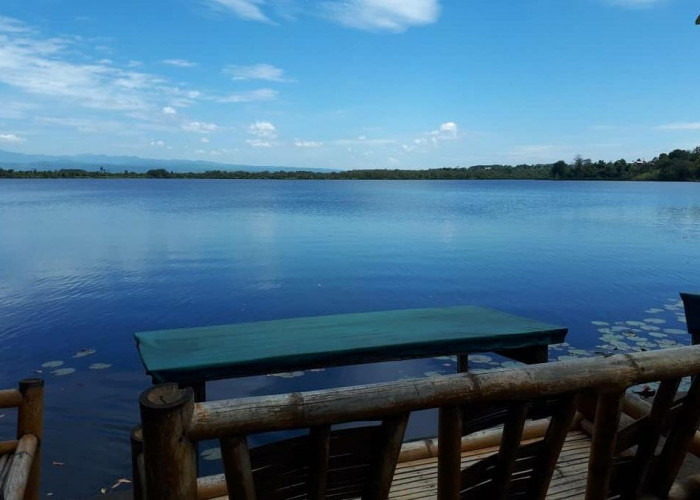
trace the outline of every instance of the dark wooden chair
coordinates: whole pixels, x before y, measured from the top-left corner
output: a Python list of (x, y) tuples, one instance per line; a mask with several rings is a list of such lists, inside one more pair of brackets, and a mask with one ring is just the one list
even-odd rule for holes
[(17, 430), (15, 439), (0, 442), (0, 497), (4, 500), (38, 500), (40, 493), (40, 458), (43, 423), (43, 381), (39, 379), (27, 379), (20, 382), (19, 389), (0, 390), (0, 409), (17, 408)]
[[(321, 391), (198, 403), (194, 402), (192, 390), (166, 384), (146, 390), (140, 398), (142, 428), (133, 434), (136, 498), (171, 500), (226, 497), (234, 499), (372, 498), (438, 498), (442, 500), (465, 498), (640, 498), (645, 494), (665, 498), (670, 492), (682, 498), (684, 490), (675, 480), (696, 434), (700, 413), (700, 378), (696, 377), (687, 394), (678, 396), (677, 389), (682, 378), (700, 373), (700, 346), (552, 363), (476, 374), (464, 373), (448, 376)], [(439, 408), (438, 440), (425, 448), (433, 452), (417, 457), (414, 445), (401, 445), (409, 413), (430, 408)], [(487, 432), (498, 439), (474, 450), (483, 433), (463, 436), (472, 408), (490, 404), (504, 405), (503, 426)], [(196, 442), (219, 439), (225, 474), (198, 479)], [(627, 387), (661, 380), (653, 406), (631, 418), (622, 409), (628, 404)], [(303, 436), (249, 450), (247, 435), (295, 429), (309, 429)], [(351, 422), (364, 422), (360, 428), (344, 428)], [(535, 424), (542, 429), (537, 435), (530, 432)], [(544, 408), (550, 417), (542, 421)]]

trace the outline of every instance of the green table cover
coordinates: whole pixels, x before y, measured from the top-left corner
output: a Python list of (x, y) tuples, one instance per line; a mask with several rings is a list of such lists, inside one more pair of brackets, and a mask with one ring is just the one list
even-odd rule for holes
[(191, 383), (217, 379), (344, 365), (453, 354), (515, 349), (563, 342), (568, 329), (474, 305), (443, 308), (415, 309), (297, 318), (217, 326), (136, 333), (137, 346), (144, 366), (155, 382)]

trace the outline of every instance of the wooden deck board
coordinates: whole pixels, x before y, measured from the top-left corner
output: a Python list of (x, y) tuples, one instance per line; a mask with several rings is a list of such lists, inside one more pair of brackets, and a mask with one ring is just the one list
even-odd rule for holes
[[(584, 432), (573, 432), (568, 435), (557, 464), (547, 497), (553, 500), (561, 500), (583, 496), (585, 489), (590, 439)], [(435, 498), (437, 494), (437, 457), (402, 463), (397, 466), (389, 498), (399, 500), (414, 500)], [(498, 447), (462, 453), (462, 464), (463, 468), (496, 452)]]

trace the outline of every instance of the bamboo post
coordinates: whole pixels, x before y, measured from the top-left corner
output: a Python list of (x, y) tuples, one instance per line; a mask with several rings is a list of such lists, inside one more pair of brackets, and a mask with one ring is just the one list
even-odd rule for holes
[(247, 441), (245, 434), (220, 438), (220, 445), (228, 492), (228, 496), (230, 500), (255, 500), (256, 496)]
[(660, 438), (668, 411), (674, 401), (681, 379), (673, 379), (662, 381), (657, 392), (649, 415), (644, 417), (645, 424), (639, 432), (639, 441), (635, 458), (634, 467), (635, 480), (629, 483), (633, 486), (630, 494), (633, 499), (639, 497), (645, 484), (649, 467)]
[(44, 382), (40, 379), (35, 378), (22, 380), (19, 385), (19, 391), (22, 395), (22, 402), (18, 409), (17, 430), (17, 438), (20, 439), (27, 434), (35, 436), (37, 440), (36, 448), (29, 475), (26, 490), (24, 496), (25, 500), (39, 500), (40, 494), (41, 454), (43, 430), (43, 406)]
[(325, 426), (311, 427), (309, 437), (309, 461), (308, 484), (308, 492), (310, 500), (323, 500), (326, 496), (327, 480), (328, 464), (330, 449), (330, 437), (331, 425), (323, 425)]
[(4, 500), (20, 500), (29, 498), (30, 490), (30, 486), (31, 472), (36, 461), (36, 454), (38, 451), (38, 438), (32, 434), (27, 434), (20, 439), (11, 462), (3, 487), (0, 497)]
[(142, 426), (138, 425), (132, 429), (130, 437), (131, 447), (132, 476), (133, 496), (134, 500), (145, 500), (146, 497), (144, 489), (145, 485), (144, 481), (145, 475), (143, 453), (143, 437), (141, 427)]
[(439, 419), (438, 438), (439, 442), (438, 455), (438, 500), (459, 500), (461, 484), (461, 447), (462, 425), (462, 408), (458, 406), (444, 406), (439, 409)]
[(654, 492), (660, 495), (666, 495), (670, 489), (682, 465), (696, 431), (700, 417), (700, 377), (696, 376), (693, 380), (684, 402), (673, 426), (665, 442), (658, 461), (658, 465), (654, 477)]
[(398, 459), (401, 449), (405, 432), (409, 417), (409, 412), (393, 417), (388, 418), (383, 421), (380, 430), (380, 436), (373, 460), (370, 478), (367, 485), (367, 489), (362, 500), (384, 500), (388, 498)]
[(140, 397), (140, 406), (142, 426), (146, 495), (149, 500), (190, 500), (197, 497), (197, 483), (196, 454), (194, 443), (186, 437), (192, 416), (194, 401), (192, 388), (178, 389), (177, 384), (163, 384), (151, 388), (143, 392)]
[(529, 406), (529, 401), (513, 403), (508, 409), (504, 426), (502, 440), (499, 448), (497, 466), (493, 476), (493, 482), (494, 486), (493, 495), (496, 500), (504, 500), (507, 496), (510, 483), (510, 479), (522, 438), (524, 426)]
[(594, 422), (593, 439), (590, 452), (585, 500), (599, 500), (607, 497), (613, 464), (613, 456), (616, 445), (616, 438), (621, 410), (621, 401), (622, 393), (618, 391), (604, 392), (599, 393)]
[(23, 398), (21, 392), (15, 389), (9, 389), (7, 390), (0, 390), (0, 408), (13, 408), (18, 407), (23, 403)]
[(573, 395), (567, 395), (560, 402), (553, 415), (549, 426), (544, 437), (543, 448), (539, 463), (535, 470), (534, 476), (533, 498), (540, 500), (544, 500), (548, 491), (551, 480), (563, 445), (567, 435), (572, 425), (576, 412), (576, 397)]

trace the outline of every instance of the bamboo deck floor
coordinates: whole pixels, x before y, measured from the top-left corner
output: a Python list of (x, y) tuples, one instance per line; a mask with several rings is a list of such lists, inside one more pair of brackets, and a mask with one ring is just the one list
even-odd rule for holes
[[(582, 431), (569, 432), (561, 452), (547, 496), (548, 499), (559, 500), (582, 497), (585, 491), (589, 452), (591, 443), (590, 437)], [(398, 464), (389, 495), (389, 499), (404, 500), (435, 499), (437, 494), (437, 458), (428, 458)], [(498, 451), (498, 447), (492, 447), (462, 453), (462, 467), (464, 468)]]

